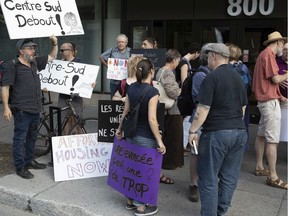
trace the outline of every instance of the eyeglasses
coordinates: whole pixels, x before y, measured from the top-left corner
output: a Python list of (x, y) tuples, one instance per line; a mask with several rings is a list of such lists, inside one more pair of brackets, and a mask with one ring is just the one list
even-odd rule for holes
[(30, 51), (32, 50), (36, 51), (36, 47), (32, 47), (34, 46), (30, 47), (24, 47), (21, 49), (26, 49)]
[(60, 49), (60, 51), (58, 52), (63, 53), (65, 51), (70, 51), (70, 49)]

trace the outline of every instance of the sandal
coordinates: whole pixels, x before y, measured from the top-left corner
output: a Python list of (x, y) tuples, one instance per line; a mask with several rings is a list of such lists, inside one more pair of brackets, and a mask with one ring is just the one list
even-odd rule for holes
[(288, 183), (286, 183), (282, 180), (280, 179), (272, 180), (272, 178), (268, 177), (267, 176), (266, 183), (267, 185), (275, 187), (282, 189), (286, 189), (287, 191), (288, 187)]
[(170, 178), (164, 175), (161, 175), (160, 179), (160, 183), (169, 184), (174, 184), (174, 181)]
[(270, 174), (269, 170), (268, 170), (264, 168), (265, 169), (259, 170), (255, 169), (254, 174), (256, 176), (268, 176)]

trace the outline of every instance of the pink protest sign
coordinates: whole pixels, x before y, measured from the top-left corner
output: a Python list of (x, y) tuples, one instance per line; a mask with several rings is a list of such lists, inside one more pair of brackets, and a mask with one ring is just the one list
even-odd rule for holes
[(162, 154), (158, 153), (156, 149), (147, 148), (135, 145), (128, 143), (125, 139), (119, 140), (115, 138), (111, 157), (108, 178), (107, 183), (113, 188), (128, 197), (139, 201), (153, 205), (157, 205), (158, 194), (159, 186), (159, 181), (161, 169), (162, 159), (163, 158)]

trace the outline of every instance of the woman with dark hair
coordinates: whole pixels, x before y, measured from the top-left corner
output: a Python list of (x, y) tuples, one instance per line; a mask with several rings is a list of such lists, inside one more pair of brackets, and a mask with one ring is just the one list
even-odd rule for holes
[[(150, 148), (157, 148), (159, 152), (163, 154), (167, 151), (164, 145), (159, 131), (157, 119), (157, 113), (159, 94), (158, 90), (150, 84), (154, 77), (154, 67), (150, 60), (146, 59), (142, 59), (137, 65), (137, 70), (136, 74), (137, 82), (131, 84), (128, 89), (126, 96), (125, 106), (120, 124), (116, 132), (116, 136), (118, 139), (122, 139), (122, 122), (125, 116), (129, 111), (132, 105), (136, 103), (141, 95), (145, 87), (149, 88), (147, 94), (145, 95), (140, 107), (137, 125), (137, 130), (135, 136), (132, 138), (127, 138), (127, 141), (132, 144)], [(128, 202), (125, 209), (131, 210), (137, 208), (134, 215), (152, 215), (157, 214), (158, 210), (157, 206), (150, 206), (138, 201), (134, 200), (128, 198)]]
[(175, 70), (176, 76), (176, 80), (181, 88), (182, 84), (188, 75), (192, 70), (191, 61), (193, 61), (197, 59), (199, 57), (201, 48), (201, 44), (197, 43), (193, 43), (186, 49), (185, 53), (182, 58), (181, 58), (179, 63)]

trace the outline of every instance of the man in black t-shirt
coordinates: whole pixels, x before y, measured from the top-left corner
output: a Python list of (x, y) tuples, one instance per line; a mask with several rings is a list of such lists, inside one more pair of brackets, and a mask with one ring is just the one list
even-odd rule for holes
[[(48, 56), (36, 57), (36, 48), (37, 44), (31, 39), (22, 39), (17, 41), (16, 46), (18, 58), (7, 63), (4, 67), (2, 93), (2, 97), (4, 109), (4, 118), (11, 122), (13, 114), (14, 122), (14, 126), (13, 147), (12, 151), (16, 173), (23, 178), (30, 179), (35, 176), (27, 169), (43, 169), (47, 166), (40, 164), (34, 160), (34, 151), (37, 132), (37, 128), (40, 118), (40, 113), (42, 109), (41, 95), (41, 86), (38, 72), (44, 69), (47, 63), (53, 60), (57, 56), (58, 48), (57, 39), (54, 35), (50, 37), (52, 48)], [(9, 94), (11, 94), (11, 106), (8, 104)], [(9, 93), (9, 91), (13, 86), (13, 91)]]
[(199, 188), (201, 203), (201, 215), (209, 216), (222, 215), (227, 215), (228, 207), (230, 206), (233, 194), (236, 188), (242, 160), (245, 142), (246, 144), (247, 135), (243, 121), (243, 116), (247, 102), (246, 89), (239, 74), (228, 66), (229, 51), (226, 45), (218, 43), (212, 43), (205, 49), (208, 56), (208, 67), (213, 71), (208, 74), (202, 83), (196, 100), (198, 104), (192, 124), (189, 131), (189, 144), (198, 139), (197, 131), (202, 125), (203, 129), (199, 142), (199, 153), (197, 169), (199, 177)]

